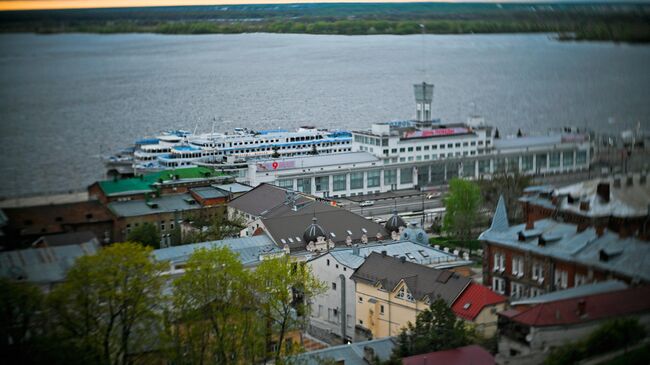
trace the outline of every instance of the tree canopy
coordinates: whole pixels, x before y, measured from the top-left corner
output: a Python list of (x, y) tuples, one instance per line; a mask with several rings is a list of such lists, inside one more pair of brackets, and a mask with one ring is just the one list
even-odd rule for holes
[(141, 245), (150, 246), (156, 249), (160, 247), (160, 243), (161, 239), (160, 234), (156, 226), (151, 223), (147, 222), (142, 224), (137, 227), (134, 227), (128, 235), (127, 240), (131, 242), (137, 242), (143, 244)]
[(415, 325), (409, 322), (406, 328), (403, 328), (397, 338), (397, 344), (394, 349), (388, 364), (401, 364), (401, 359), (410, 356), (460, 347), (470, 344), (473, 337), (472, 331), (466, 327), (464, 322), (456, 317), (451, 309), (443, 299), (438, 298), (431, 304), (429, 308), (417, 315)]
[(479, 211), (482, 201), (481, 192), (477, 184), (471, 181), (456, 178), (450, 181), (448, 194), (444, 201), (446, 212), (443, 221), (443, 230), (453, 237), (462, 240), (468, 240), (473, 238), (473, 230), (476, 226), (477, 222), (480, 218)]

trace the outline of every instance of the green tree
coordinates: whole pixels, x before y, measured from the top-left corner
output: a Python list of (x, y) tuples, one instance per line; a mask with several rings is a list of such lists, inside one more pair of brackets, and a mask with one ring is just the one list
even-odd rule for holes
[(488, 212), (494, 212), (500, 195), (504, 197), (509, 220), (512, 223), (518, 223), (522, 220), (523, 214), (522, 207), (518, 200), (523, 194), (524, 189), (531, 185), (531, 177), (517, 173), (503, 173), (494, 173), (490, 179), (482, 179), (478, 182), (483, 199), (483, 206)]
[(184, 275), (176, 279), (173, 284), (174, 290), (173, 298), (174, 310), (172, 321), (174, 324), (169, 337), (172, 341), (172, 358), (175, 363), (184, 364), (232, 364), (255, 363), (264, 355), (263, 328), (257, 305), (252, 274), (244, 268), (237, 255), (227, 248), (223, 248), (203, 249), (194, 252), (187, 262)]
[(161, 239), (160, 234), (156, 226), (152, 223), (146, 222), (139, 226), (132, 229), (127, 238), (128, 241), (141, 243), (142, 245), (151, 246), (156, 249), (160, 248), (160, 241)]
[(304, 329), (310, 313), (309, 299), (324, 292), (326, 288), (324, 284), (316, 279), (307, 265), (293, 261), (289, 256), (280, 257), (263, 261), (255, 270), (254, 279), (259, 286), (259, 298), (265, 318), (267, 331), (266, 336), (266, 344), (275, 341), (278, 345), (273, 355), (276, 363), (287, 353), (283, 351), (283, 346), (286, 336), (290, 331)]
[(53, 314), (52, 319), (62, 338), (68, 338), (81, 348), (95, 349), (99, 356), (97, 363), (118, 365), (134, 363), (131, 354), (140, 352), (152, 344), (154, 338), (151, 334), (159, 329), (159, 306), (163, 300), (161, 290), (164, 278), (160, 275), (165, 265), (155, 263), (151, 257), (151, 248), (135, 243), (118, 243), (102, 250), (96, 255), (79, 257), (68, 272), (65, 282), (54, 288), (48, 299)]
[(187, 233), (183, 239), (183, 244), (220, 240), (231, 237), (238, 237), (241, 230), (245, 227), (243, 218), (239, 216), (233, 217), (233, 219), (228, 218), (224, 211), (220, 210), (213, 217), (206, 217), (198, 216), (190, 219), (193, 228), (193, 233)]
[(464, 322), (456, 317), (451, 309), (443, 299), (437, 298), (426, 311), (421, 312), (417, 315), (415, 325), (409, 322), (406, 328), (403, 328), (397, 338), (397, 344), (394, 349), (388, 364), (401, 364), (401, 359), (404, 357), (425, 353), (455, 348), (467, 345), (471, 343), (474, 336), (473, 332), (467, 328)]
[(40, 290), (36, 287), (27, 283), (15, 283), (3, 278), (0, 281), (0, 353), (6, 354), (10, 354), (9, 358), (16, 359), (16, 363), (22, 362), (28, 355), (28, 350), (30, 342), (30, 332), (34, 332), (34, 328), (39, 328), (41, 324), (39, 314), (42, 309), (43, 296)]
[(480, 190), (477, 184), (471, 181), (455, 178), (450, 181), (448, 194), (444, 199), (444, 203), (446, 211), (443, 221), (443, 229), (448, 234), (462, 241), (466, 241), (473, 238), (473, 229), (482, 223), (479, 222), (479, 210), (481, 206), (482, 199)]

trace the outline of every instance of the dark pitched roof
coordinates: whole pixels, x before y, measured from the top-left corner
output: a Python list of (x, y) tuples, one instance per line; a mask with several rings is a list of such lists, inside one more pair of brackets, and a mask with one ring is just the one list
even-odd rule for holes
[(95, 240), (97, 240), (95, 234), (89, 231), (81, 231), (79, 232), (74, 232), (58, 234), (43, 236), (36, 240), (33, 245), (35, 246), (40, 244), (44, 244), (48, 247), (62, 246), (67, 245), (77, 245)]
[(485, 307), (507, 301), (507, 298), (494, 292), (481, 284), (471, 283), (455, 301), (451, 308), (454, 313), (459, 317), (469, 320), (474, 320)]
[(543, 303), (521, 312), (501, 312), (500, 315), (507, 317), (516, 322), (535, 327), (578, 324), (591, 321), (642, 313), (650, 312), (650, 286), (644, 286), (616, 291)]
[(477, 364), (486, 365), (495, 364), (495, 359), (488, 351), (477, 345), (471, 345), (458, 348), (407, 357), (402, 359), (402, 365), (421, 365), (434, 364), (457, 365)]
[(229, 204), (229, 206), (248, 214), (255, 216), (260, 216), (264, 212), (274, 208), (285, 201), (287, 194), (287, 190), (270, 184), (262, 183), (251, 190), (232, 200)]
[(433, 302), (438, 296), (451, 305), (471, 282), (470, 278), (463, 277), (456, 273), (449, 271), (436, 269), (406, 261), (404, 262), (397, 258), (374, 252), (367, 257), (365, 261), (355, 272), (351, 277), (356, 282), (361, 281), (370, 284), (381, 282), (385, 289), (392, 291), (403, 279), (412, 295), (418, 300), (422, 300), (427, 295)]
[(386, 232), (382, 226), (361, 216), (341, 208), (332, 206), (324, 202), (311, 200), (311, 199), (294, 210), (292, 205), (281, 206), (269, 214), (270, 218), (263, 218), (262, 222), (268, 233), (278, 245), (288, 244), (291, 250), (304, 249), (308, 242), (304, 242), (303, 235), (305, 231), (312, 223), (312, 219), (315, 215), (319, 225), (327, 234), (327, 239), (331, 239), (336, 244), (345, 244), (347, 236), (351, 237), (353, 242), (359, 242), (365, 233), (370, 241), (376, 240), (376, 236), (379, 232), (383, 237), (387, 237)]

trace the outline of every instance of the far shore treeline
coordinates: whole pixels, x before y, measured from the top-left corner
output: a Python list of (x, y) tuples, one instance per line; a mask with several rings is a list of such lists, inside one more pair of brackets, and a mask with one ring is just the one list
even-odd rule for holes
[(26, 11), (0, 12), (0, 31), (7, 33), (23, 32), (40, 33), (69, 33), (73, 32), (107, 34), (118, 33), (202, 34), (228, 34), (257, 32), (350, 35), (394, 34), (402, 35), (426, 33), (433, 34), (510, 33), (551, 33), (561, 40), (598, 40), (633, 43), (646, 43), (650, 41), (650, 3), (525, 3), (512, 4), (482, 3), (464, 3), (312, 4), (202, 6)]

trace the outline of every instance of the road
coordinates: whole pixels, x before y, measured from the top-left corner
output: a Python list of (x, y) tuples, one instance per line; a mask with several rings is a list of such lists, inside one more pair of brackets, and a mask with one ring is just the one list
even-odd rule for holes
[[(426, 195), (420, 195), (418, 196), (412, 196), (388, 199), (382, 199), (379, 197), (372, 206), (361, 207), (358, 202), (342, 199), (338, 199), (339, 203), (342, 203), (345, 209), (365, 217), (370, 217), (382, 219), (386, 219), (390, 217), (395, 208), (400, 213), (421, 211), (424, 203), (424, 209), (441, 208), (443, 205), (441, 197), (433, 199), (426, 199)], [(409, 218), (412, 220), (420, 220), (422, 216)], [(426, 221), (430, 221), (431, 217), (427, 217)]]

